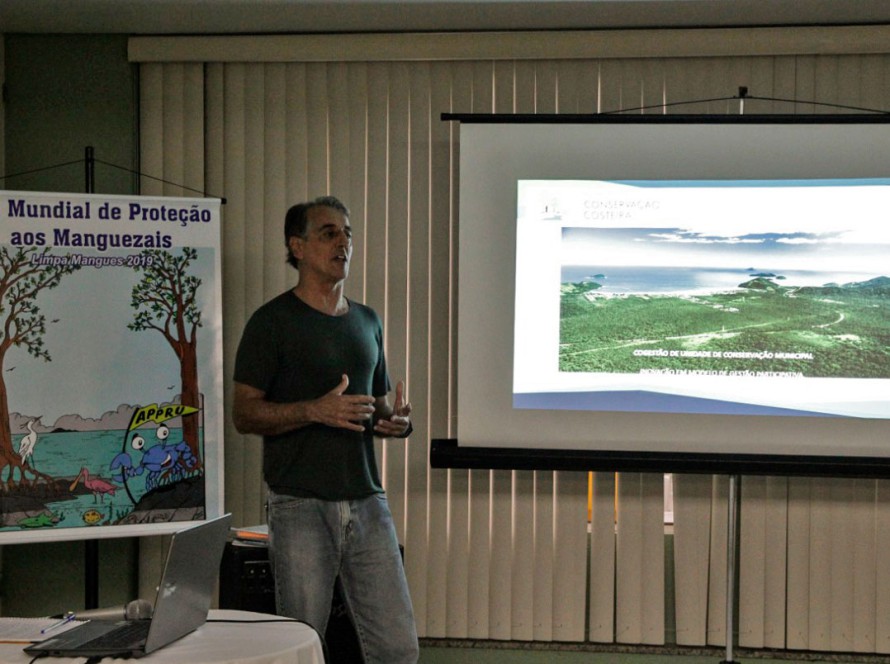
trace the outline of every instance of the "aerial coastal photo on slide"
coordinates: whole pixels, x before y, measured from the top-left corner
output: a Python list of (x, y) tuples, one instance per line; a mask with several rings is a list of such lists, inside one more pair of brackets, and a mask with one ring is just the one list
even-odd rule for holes
[[(630, 373), (668, 370), (726, 376), (768, 373), (777, 376), (888, 378), (890, 279), (882, 273), (855, 271), (857, 246), (838, 244), (851, 254), (850, 272), (819, 271), (817, 257), (812, 259), (814, 270), (782, 269), (783, 264), (819, 254), (822, 245), (836, 241), (837, 233), (823, 238), (810, 233), (749, 234), (741, 238), (699, 237), (683, 229), (572, 229), (563, 230), (563, 240), (575, 249), (608, 247), (627, 256), (628, 266), (580, 265), (564, 266), (560, 291), (561, 295), (559, 370)], [(641, 261), (688, 242), (700, 250), (703, 265), (689, 266), (633, 264), (635, 258)], [(598, 250), (590, 250), (590, 260), (596, 261)]]

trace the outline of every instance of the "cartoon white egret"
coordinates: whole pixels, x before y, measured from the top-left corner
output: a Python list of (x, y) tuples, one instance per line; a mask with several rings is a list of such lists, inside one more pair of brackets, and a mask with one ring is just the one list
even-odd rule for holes
[(33, 426), (41, 417), (37, 417), (28, 421), (27, 426), (29, 433), (22, 437), (19, 443), (18, 452), (23, 464), (28, 463), (33, 467), (32, 455), (38, 439), (38, 432), (34, 430)]

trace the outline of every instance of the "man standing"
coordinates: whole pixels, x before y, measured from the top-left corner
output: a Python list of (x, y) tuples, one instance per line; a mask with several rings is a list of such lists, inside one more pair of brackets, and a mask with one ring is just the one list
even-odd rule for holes
[(261, 306), (247, 322), (235, 359), (233, 419), (238, 432), (263, 435), (263, 471), (269, 494), (270, 553), (275, 577), (277, 612), (309, 623), (324, 635), (335, 586), (338, 582), (366, 664), (416, 663), (419, 653), (413, 613), (391, 514), (382, 488), (374, 454), (373, 437), (406, 437), (411, 433), (410, 404), (405, 401), (403, 383), (398, 382), (392, 407), (387, 398), (390, 386), (384, 355), (381, 321), (372, 309), (346, 298), (343, 293), (353, 249), (348, 209), (332, 196), (293, 206), (284, 218), (288, 262), (300, 272), (297, 286)]

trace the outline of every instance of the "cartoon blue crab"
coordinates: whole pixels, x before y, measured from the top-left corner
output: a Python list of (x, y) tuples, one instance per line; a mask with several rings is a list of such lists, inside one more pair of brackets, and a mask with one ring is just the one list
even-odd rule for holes
[(120, 471), (112, 477), (120, 482), (148, 471), (145, 484), (146, 491), (151, 491), (163, 483), (175, 482), (185, 478), (186, 472), (197, 467), (198, 461), (185, 441), (174, 444), (165, 442), (171, 433), (166, 425), (160, 425), (157, 429), (156, 436), (162, 442), (145, 449), (145, 439), (138, 433), (131, 439), (131, 447), (135, 450), (142, 451), (142, 461), (135, 467), (128, 452), (122, 452), (115, 456), (110, 465), (112, 471)]

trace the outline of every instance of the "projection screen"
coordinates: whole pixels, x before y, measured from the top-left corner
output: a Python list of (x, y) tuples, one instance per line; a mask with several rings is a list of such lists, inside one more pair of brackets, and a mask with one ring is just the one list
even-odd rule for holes
[(890, 126), (883, 115), (781, 116), (518, 116), (463, 115), (442, 117), (460, 123), (460, 175), (457, 370), (457, 439), (433, 440), (433, 466), (596, 469), (890, 476)]

